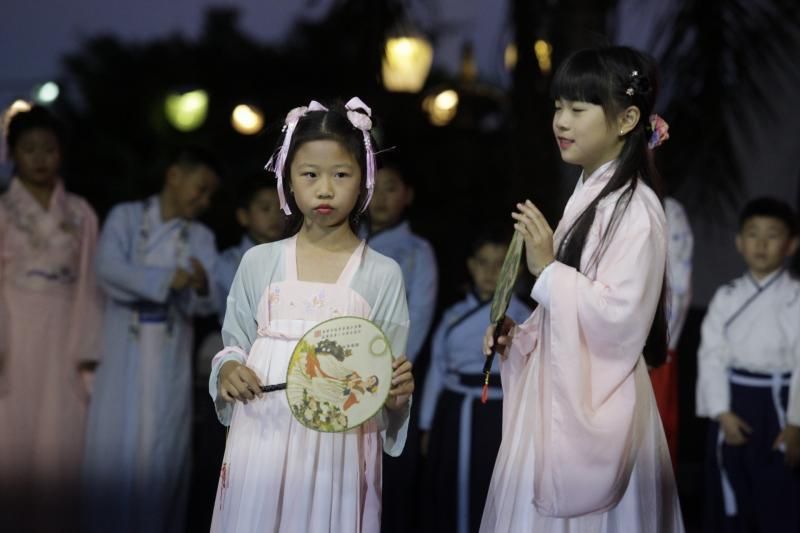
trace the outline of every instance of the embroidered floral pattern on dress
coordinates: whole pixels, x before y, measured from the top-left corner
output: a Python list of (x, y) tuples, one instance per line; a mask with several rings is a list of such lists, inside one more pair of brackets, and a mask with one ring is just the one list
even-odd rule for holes
[(50, 210), (45, 210), (18, 181), (14, 180), (7, 193), (0, 197), (0, 209), (6, 212), (6, 217), (13, 229), (8, 236), (9, 244), (16, 252), (6, 268), (17, 285), (33, 290), (45, 290), (55, 285), (72, 285), (77, 278), (77, 270), (79, 266), (80, 232), (83, 222), (83, 214), (78, 205), (67, 196), (60, 184), (54, 189)]
[(280, 303), (281, 296), (280, 292), (280, 287), (270, 287), (269, 294), (269, 302), (272, 306)]
[(322, 309), (328, 299), (324, 290), (320, 290), (318, 293), (314, 294), (308, 303), (312, 308), (318, 310)]

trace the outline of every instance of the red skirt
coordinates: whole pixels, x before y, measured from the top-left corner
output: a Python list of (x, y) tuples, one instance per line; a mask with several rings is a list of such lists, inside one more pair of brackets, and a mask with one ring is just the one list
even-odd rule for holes
[(674, 468), (677, 463), (679, 413), (678, 390), (678, 365), (677, 352), (670, 350), (666, 362), (661, 366), (651, 371), (650, 375), (656, 401), (666, 436), (672, 462)]

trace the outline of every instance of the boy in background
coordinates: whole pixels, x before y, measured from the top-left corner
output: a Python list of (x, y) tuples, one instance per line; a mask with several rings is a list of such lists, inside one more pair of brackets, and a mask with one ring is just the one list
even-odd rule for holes
[(709, 501), (721, 488), (727, 525), (738, 531), (798, 531), (800, 527), (800, 474), (800, 327), (800, 282), (791, 276), (784, 263), (798, 247), (796, 215), (788, 205), (772, 198), (761, 198), (747, 203), (741, 215), (735, 244), (749, 271), (718, 290), (712, 300), (702, 326), (700, 347), (698, 352), (697, 415), (711, 419), (709, 442), (715, 449), (708, 452), (711, 461), (716, 456), (720, 477), (709, 480)]

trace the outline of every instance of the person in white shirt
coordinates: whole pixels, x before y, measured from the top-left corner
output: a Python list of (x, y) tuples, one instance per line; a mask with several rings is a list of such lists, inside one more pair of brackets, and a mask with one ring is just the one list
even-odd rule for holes
[[(749, 271), (716, 291), (703, 322), (698, 357), (697, 416), (711, 418), (709, 441), (716, 446), (709, 458), (718, 462), (719, 476), (707, 486), (710, 500), (721, 491), (725, 515), (724, 522), (738, 531), (800, 531), (800, 510), (796, 504), (800, 499), (800, 330), (800, 281), (793, 278), (785, 267), (786, 259), (794, 254), (798, 246), (796, 215), (788, 205), (772, 198), (760, 198), (747, 203), (741, 215), (736, 245)], [(707, 514), (707, 520), (720, 519)]]
[(667, 319), (669, 336), (667, 358), (664, 364), (650, 371), (652, 385), (670, 451), (673, 467), (677, 464), (679, 419), (679, 399), (678, 395), (679, 359), (677, 350), (682, 330), (689, 312), (691, 301), (691, 286), (693, 243), (693, 233), (686, 213), (682, 205), (675, 198), (665, 197), (664, 204), (668, 234), (667, 253), (667, 280), (669, 288)]

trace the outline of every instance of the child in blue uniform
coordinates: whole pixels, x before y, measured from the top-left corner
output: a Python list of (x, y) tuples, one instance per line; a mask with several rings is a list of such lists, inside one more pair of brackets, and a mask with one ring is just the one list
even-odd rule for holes
[[(477, 531), (501, 436), (502, 398), (499, 373), (493, 375), (488, 404), (480, 404), (485, 356), (481, 353), (483, 333), (490, 322), (491, 301), (506, 252), (508, 240), (497, 235), (485, 234), (474, 242), (467, 263), (472, 289), (463, 299), (446, 310), (433, 338), (431, 358), (421, 402), (419, 425), (422, 435), (422, 451), (427, 457), (423, 504), (422, 529), (439, 532), (461, 532)], [(529, 307), (513, 295), (506, 314), (516, 322), (524, 321), (531, 311)]]

